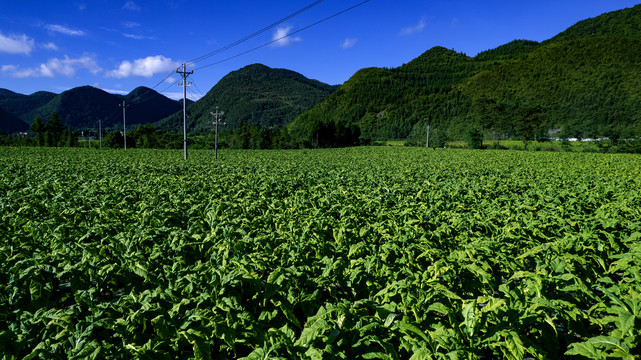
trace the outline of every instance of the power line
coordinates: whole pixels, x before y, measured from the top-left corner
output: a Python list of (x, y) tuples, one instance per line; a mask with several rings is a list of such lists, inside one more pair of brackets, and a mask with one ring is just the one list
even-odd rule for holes
[(205, 95), (198, 87), (192, 79), (192, 83), (198, 92), (200, 93), (201, 97), (204, 97)]
[(193, 70), (198, 70), (219, 64), (236, 58), (247, 54), (265, 47), (280, 41), (288, 37), (292, 36), (310, 28), (320, 24), (340, 15), (360, 6), (372, 0), (366, 0), (362, 2), (343, 10), (323, 19), (304, 27), (286, 35), (251, 49), (221, 60), (213, 63), (196, 68)]
[(191, 60), (188, 62), (196, 63), (218, 54), (238, 45), (269, 30), (306, 11), (316, 6), (325, 0), (319, 0), (281, 19), (276, 22), (261, 29), (245, 37), (214, 51)]
[[(193, 59), (188, 62), (194, 64), (221, 53), (245, 42), (250, 39), (263, 33), (322, 3), (325, 0), (318, 0), (301, 9), (263, 28), (247, 36), (214, 51)], [(322, 23), (365, 4), (372, 0), (366, 0), (357, 4), (295, 31), (279, 38), (273, 40), (251, 49), (210, 64), (193, 69), (198, 70), (212, 66), (234, 59), (275, 43), (289, 37)], [(143, 97), (150, 93), (163, 83), (170, 79), (174, 72), (173, 70), (149, 90), (136, 97), (136, 99), (143, 99), (134, 105), (138, 105), (152, 99), (152, 96), (145, 99)], [(158, 93), (162, 94), (180, 81), (175, 81)], [(205, 96), (202, 91), (195, 86), (202, 96)], [(195, 98), (198, 96), (189, 91)], [(184, 70), (185, 64), (183, 64), (183, 72)]]

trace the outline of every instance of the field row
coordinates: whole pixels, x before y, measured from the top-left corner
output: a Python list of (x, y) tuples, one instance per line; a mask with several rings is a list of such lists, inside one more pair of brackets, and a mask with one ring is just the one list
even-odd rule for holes
[(271, 151), (224, 151), (217, 162), (210, 151), (194, 151), (186, 162), (179, 151), (0, 148), (0, 258), (0, 321), (0, 353), (3, 359), (49, 358), (262, 359), (407, 359), (564, 358), (575, 355), (591, 358), (628, 358), (641, 357), (641, 156), (631, 155), (452, 150), (390, 147), (321, 150)]

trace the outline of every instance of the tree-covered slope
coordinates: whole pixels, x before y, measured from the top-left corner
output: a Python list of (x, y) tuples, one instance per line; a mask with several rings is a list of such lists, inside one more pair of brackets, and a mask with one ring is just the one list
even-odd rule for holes
[(515, 106), (523, 105), (541, 107), (545, 116), (545, 127), (550, 129), (559, 128), (565, 129), (568, 136), (593, 137), (616, 135), (630, 136), (635, 127), (641, 120), (641, 77), (641, 38), (614, 36), (601, 36), (553, 42), (540, 47), (518, 61), (502, 64), (483, 71), (473, 77), (458, 87), (461, 92), (473, 98), (484, 96), (500, 103)]
[(436, 47), (406, 65), (393, 69), (365, 69), (358, 72), (333, 95), (298, 117), (288, 128), (292, 136), (300, 141), (323, 144), (319, 134), (332, 136), (326, 130), (328, 123), (338, 137), (342, 128), (350, 128), (352, 133), (359, 133), (361, 141), (413, 138), (425, 140), (425, 125), (430, 124), (440, 137), (462, 139), (470, 127), (485, 128), (490, 124), (504, 134), (519, 136), (520, 114), (532, 110), (538, 114), (537, 131), (542, 134), (549, 129), (564, 129), (564, 134), (582, 137), (620, 136), (638, 136), (641, 120), (641, 96), (638, 91), (641, 82), (641, 5), (579, 22), (554, 38), (540, 43), (524, 40), (517, 40), (470, 58), (450, 50)]
[(549, 40), (549, 42), (557, 42), (569, 40), (573, 40), (590, 37), (612, 36), (641, 37), (641, 6), (638, 5), (634, 7), (606, 13), (599, 16), (581, 21)]
[[(259, 64), (253, 64), (233, 72), (224, 77), (201, 99), (188, 107), (188, 131), (200, 133), (211, 131), (213, 118), (210, 114), (218, 106), (220, 110), (225, 112), (224, 120), (227, 124), (226, 129), (235, 129), (242, 123), (253, 125), (264, 128), (269, 127), (282, 127), (290, 122), (298, 115), (313, 105), (321, 101), (337, 88), (315, 80), (311, 80), (298, 73), (283, 69), (275, 69)], [(163, 120), (156, 125), (163, 130), (175, 130), (182, 127), (182, 114), (178, 113)]]
[(19, 118), (23, 121), (28, 123), (34, 119), (32, 118), (28, 118), (27, 114), (33, 110), (46, 104), (53, 99), (56, 95), (55, 93), (40, 91), (29, 95), (19, 94), (6, 89), (0, 89), (0, 107)]
[(17, 132), (24, 131), (28, 130), (28, 124), (18, 118), (17, 117), (1, 108), (0, 109), (0, 134), (5, 133), (12, 133)]
[[(180, 102), (172, 100), (151, 89), (144, 87), (137, 88), (130, 93), (124, 96), (112, 94), (90, 86), (76, 87), (57, 95), (49, 93), (38, 93), (28, 96), (16, 94), (13, 98), (7, 96), (3, 98), (9, 105), (23, 109), (19, 116), (23, 121), (30, 122), (37, 116), (47, 120), (52, 112), (57, 113), (63, 123), (77, 129), (94, 128), (98, 127), (98, 120), (102, 120), (102, 127), (119, 126), (122, 122), (122, 102), (126, 101), (127, 106), (126, 113), (126, 120), (129, 125), (152, 123), (181, 110), (182, 106)], [(37, 96), (41, 103), (26, 100)]]
[(471, 58), (457, 52), (440, 47), (435, 47), (409, 63), (394, 69), (371, 68), (360, 70), (351, 78), (334, 94), (297, 118), (288, 128), (295, 138), (313, 141), (319, 128), (329, 125), (339, 128), (343, 126), (360, 128), (360, 138), (364, 140), (394, 139), (405, 138), (415, 123), (427, 118), (446, 118), (461, 111), (459, 94), (452, 92), (454, 85), (469, 77), (484, 66), (485, 62), (476, 62)]
[[(128, 94), (121, 98), (121, 103), (124, 99), (128, 105), (126, 115), (128, 123), (130, 120), (132, 124), (141, 124), (152, 123), (178, 112), (182, 113), (182, 100), (178, 101), (170, 99), (159, 93), (147, 87), (138, 87)], [(188, 100), (188, 105), (192, 102)]]

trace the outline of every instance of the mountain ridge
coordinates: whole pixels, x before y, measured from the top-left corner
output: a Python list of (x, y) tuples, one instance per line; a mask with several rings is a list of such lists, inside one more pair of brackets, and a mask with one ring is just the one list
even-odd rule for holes
[[(323, 100), (326, 96), (335, 91), (336, 87), (311, 79), (291, 70), (272, 68), (262, 64), (251, 64), (228, 74), (209, 90), (204, 97), (188, 107), (187, 127), (189, 132), (202, 133), (209, 132), (212, 128), (213, 117), (210, 112), (215, 111), (216, 107), (225, 112), (224, 119), (226, 130), (233, 130), (241, 124), (246, 124), (266, 128), (273, 127), (282, 128), (310, 106)], [(162, 130), (170, 130), (182, 125), (182, 114), (175, 114), (155, 124)]]
[(636, 91), (641, 85), (641, 52), (641, 4), (590, 19), (582, 20), (551, 39), (541, 42), (517, 40), (478, 54), (474, 58), (440, 47), (434, 47), (408, 63), (392, 69), (369, 68), (358, 71), (330, 97), (299, 116), (287, 127), (291, 135), (300, 142), (311, 144), (318, 141), (318, 133), (327, 134), (326, 128), (338, 129), (356, 127), (360, 142), (365, 143), (378, 140), (407, 139), (410, 144), (424, 142), (426, 125), (430, 124), (438, 139), (463, 139), (471, 128), (481, 129), (488, 136), (518, 137), (523, 135), (517, 122), (526, 109), (536, 109), (540, 123), (536, 124), (538, 137), (550, 129), (563, 129), (562, 135), (569, 137), (594, 137), (607, 136), (613, 138), (641, 135), (641, 100)]
[(122, 102), (126, 101), (127, 106), (126, 115), (126, 122), (132, 125), (151, 123), (159, 120), (182, 109), (182, 102), (170, 99), (152, 89), (141, 86), (124, 95), (113, 94), (92, 86), (80, 86), (58, 94), (47, 92), (39, 92), (29, 95), (19, 94), (6, 89), (0, 89), (0, 106), (22, 121), (28, 124), (37, 116), (47, 120), (52, 112), (56, 112), (63, 123), (76, 129), (98, 128), (98, 120), (102, 120), (102, 126), (106, 128), (122, 124)]

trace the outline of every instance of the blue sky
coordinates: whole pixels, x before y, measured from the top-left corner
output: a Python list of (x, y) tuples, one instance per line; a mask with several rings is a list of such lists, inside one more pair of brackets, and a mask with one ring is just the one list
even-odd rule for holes
[(90, 85), (114, 93), (126, 94), (138, 86), (148, 86), (173, 98), (182, 97), (182, 89), (175, 83), (180, 79), (174, 70), (185, 61), (194, 72), (189, 79), (195, 85), (189, 87), (189, 97), (194, 100), (205, 94), (226, 74), (250, 64), (261, 63), (271, 67), (291, 69), (311, 78), (332, 84), (341, 84), (362, 67), (396, 67), (408, 62), (434, 46), (443, 46), (471, 56), (516, 39), (546, 40), (581, 20), (607, 12), (637, 5), (640, 0), (541, 0), (537, 1), (403, 0), (372, 0), (334, 18), (243, 55), (235, 56), (266, 44), (284, 35), (290, 34), (362, 2), (364, 0), (325, 0), (281, 24), (226, 51), (195, 63), (188, 62), (243, 38), (315, 2), (314, 0), (236, 1), (142, 0), (68, 0), (61, 1), (14, 0), (0, 2), (0, 86), (25, 95), (42, 90), (58, 93), (77, 86)]

